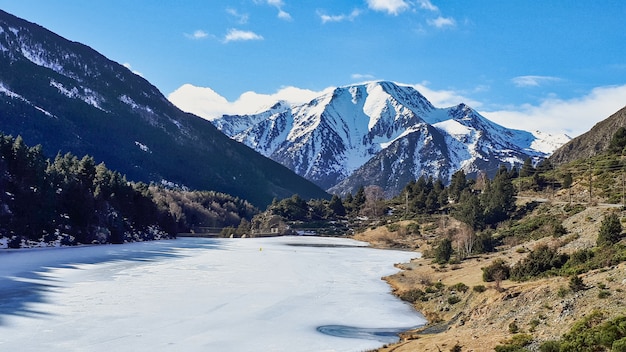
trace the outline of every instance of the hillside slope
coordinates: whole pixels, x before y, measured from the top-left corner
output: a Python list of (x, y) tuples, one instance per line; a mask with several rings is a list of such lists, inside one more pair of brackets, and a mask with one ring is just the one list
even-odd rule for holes
[(598, 123), (589, 131), (573, 139), (554, 152), (550, 157), (550, 161), (556, 164), (560, 164), (570, 162), (575, 160), (588, 158), (599, 154), (607, 149), (614, 133), (620, 127), (626, 127), (626, 106), (609, 117)]
[(121, 65), (108, 59), (85, 45), (67, 40), (37, 25), (0, 11), (0, 131), (13, 135), (21, 135), (28, 144), (42, 144), (45, 150), (53, 154), (71, 152), (79, 156), (88, 154), (126, 175), (130, 180), (182, 185), (190, 188), (213, 190), (234, 195), (262, 207), (270, 203), (273, 198), (285, 198), (297, 193), (304, 197), (326, 197), (325, 192), (281, 165), (262, 156), (251, 149), (226, 137), (209, 122), (194, 115), (182, 112), (172, 104), (150, 83)]

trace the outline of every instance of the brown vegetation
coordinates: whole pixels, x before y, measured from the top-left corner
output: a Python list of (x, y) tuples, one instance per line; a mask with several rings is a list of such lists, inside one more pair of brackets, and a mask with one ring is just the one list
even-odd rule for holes
[[(513, 265), (527, 256), (528, 252), (539, 246), (549, 246), (565, 253), (594, 246), (602, 219), (611, 210), (605, 207), (592, 207), (568, 217), (562, 222), (569, 234), (559, 237), (547, 237), (500, 249), (495, 253), (470, 256), (456, 264), (434, 265), (432, 258), (417, 258), (408, 263), (399, 264), (400, 272), (385, 278), (392, 287), (395, 294), (413, 303), (415, 309), (427, 318), (428, 326), (402, 334), (400, 343), (380, 348), (380, 351), (487, 351), (510, 339), (528, 339), (530, 349), (537, 350), (541, 342), (557, 339), (571, 328), (575, 322), (597, 310), (604, 311), (609, 318), (623, 313), (626, 296), (626, 267), (624, 263), (611, 267), (595, 270), (579, 275), (585, 289), (575, 290), (571, 289), (571, 278), (558, 276), (519, 282), (507, 280), (484, 282), (482, 269), (499, 259)], [(360, 233), (354, 238), (369, 241), (376, 247), (413, 248), (421, 252), (429, 252), (432, 239), (443, 230), (439, 227), (431, 237), (423, 235), (399, 236), (397, 232), (390, 232), (387, 225)], [(459, 287), (469, 288), (462, 292)], [(400, 226), (406, 226), (407, 222), (402, 222)]]

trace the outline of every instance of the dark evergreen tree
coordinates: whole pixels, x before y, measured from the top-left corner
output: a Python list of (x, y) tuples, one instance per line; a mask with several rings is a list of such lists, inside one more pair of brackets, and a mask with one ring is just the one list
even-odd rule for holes
[(346, 215), (346, 210), (339, 196), (335, 195), (333, 195), (328, 205), (329, 208), (335, 216), (337, 216), (341, 217)]
[(611, 213), (604, 218), (601, 224), (597, 240), (597, 246), (609, 246), (614, 244), (618, 242), (621, 238), (622, 231), (623, 229), (619, 218), (617, 214)]
[(452, 246), (452, 241), (447, 238), (443, 238), (440, 242), (434, 251), (434, 259), (436, 263), (443, 264), (449, 261), (453, 251)]
[(526, 159), (525, 159), (524, 163), (522, 167), (519, 172), (519, 176), (522, 177), (526, 177), (533, 176), (536, 172), (531, 159), (530, 157)]
[(459, 201), (452, 214), (455, 218), (471, 227), (475, 231), (483, 229), (485, 224), (484, 213), (484, 209), (481, 203), (478, 195), (474, 194), (468, 190), (462, 191), (462, 193)]
[(515, 208), (515, 189), (510, 178), (507, 168), (500, 168), (498, 172), (492, 181), (487, 183), (485, 191), (483, 193), (481, 198), (484, 209), (485, 219), (485, 223), (493, 225), (505, 220), (509, 217), (509, 215)]
[(359, 187), (355, 195), (354, 196), (352, 204), (353, 211), (358, 212), (359, 212), (361, 208), (366, 201), (365, 188), (366, 187), (363, 186)]
[(468, 184), (465, 172), (463, 170), (459, 170), (452, 175), (450, 184), (448, 188), (448, 194), (451, 199), (457, 202), (461, 199), (461, 195), (463, 191), (467, 189)]

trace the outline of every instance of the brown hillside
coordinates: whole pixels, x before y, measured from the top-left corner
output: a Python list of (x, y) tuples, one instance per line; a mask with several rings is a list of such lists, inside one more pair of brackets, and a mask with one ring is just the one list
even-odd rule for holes
[(606, 150), (615, 131), (620, 127), (626, 127), (626, 106), (606, 119), (598, 123), (589, 131), (573, 139), (554, 152), (549, 159), (554, 164), (560, 164), (569, 162), (580, 159), (592, 157)]

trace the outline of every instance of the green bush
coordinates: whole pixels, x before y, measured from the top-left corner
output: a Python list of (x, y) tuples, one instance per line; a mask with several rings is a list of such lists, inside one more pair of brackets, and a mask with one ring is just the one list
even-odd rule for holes
[(425, 293), (422, 289), (415, 288), (404, 292), (399, 295), (399, 298), (405, 301), (412, 303), (414, 303), (418, 301), (423, 300), (426, 298), (426, 291)]
[(619, 241), (621, 237), (622, 230), (622, 226), (619, 217), (615, 213), (611, 213), (604, 218), (601, 224), (601, 227), (598, 235), (597, 242), (597, 246), (609, 246)]
[[(596, 311), (575, 323), (568, 333), (564, 334), (561, 340), (551, 343), (551, 346), (559, 346), (559, 351), (605, 351), (611, 349), (611, 351), (626, 351), (626, 316), (620, 316), (611, 320), (607, 321), (604, 313)], [(547, 349), (541, 349), (541, 351), (552, 351)]]
[(612, 294), (607, 290), (601, 290), (598, 294), (598, 298), (601, 299), (607, 298)]
[(468, 286), (461, 282), (449, 287), (451, 290), (455, 290), (456, 291), (466, 293), (469, 288)]
[(453, 296), (449, 296), (447, 300), (448, 304), (453, 305), (461, 301), (461, 300), (462, 299), (455, 295), (451, 295)]
[(576, 275), (573, 275), (570, 279), (569, 283), (569, 287), (573, 292), (577, 292), (586, 288), (586, 286), (584, 283), (582, 278)]
[(611, 352), (626, 352), (626, 337), (614, 341), (611, 348)]
[(528, 254), (528, 256), (520, 261), (511, 268), (510, 276), (514, 280), (520, 281), (525, 280), (543, 275), (548, 271), (554, 269), (559, 269), (566, 263), (569, 258), (566, 254), (559, 254), (557, 250), (546, 245), (540, 245)]
[(532, 343), (533, 339), (531, 335), (525, 334), (515, 334), (510, 340), (506, 341), (503, 345), (499, 345), (495, 347), (495, 352), (513, 352), (528, 351), (524, 347)]
[(509, 278), (510, 274), (510, 267), (504, 260), (500, 259), (495, 259), (489, 266), (482, 268), (483, 274), (483, 281), (487, 282), (491, 282), (501, 280), (505, 280)]
[(473, 288), (472, 288), (474, 292), (481, 293), (486, 291), (486, 287), (483, 285), (475, 285), (477, 286), (473, 286)]
[(452, 243), (450, 239), (444, 238), (446, 239), (441, 240), (439, 244), (434, 251), (434, 259), (436, 263), (441, 264), (447, 263), (450, 259), (453, 250), (452, 247)]
[(560, 343), (557, 341), (546, 341), (539, 346), (539, 351), (542, 352), (559, 352), (560, 350)]

